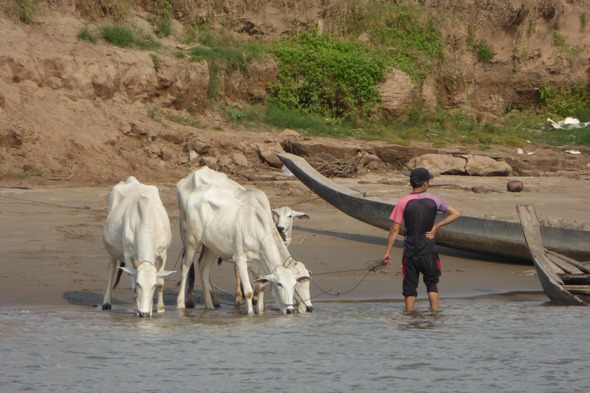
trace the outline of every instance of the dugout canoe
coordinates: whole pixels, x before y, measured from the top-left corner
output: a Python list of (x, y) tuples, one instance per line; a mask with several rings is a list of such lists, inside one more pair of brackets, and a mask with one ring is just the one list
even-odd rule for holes
[(534, 263), (540, 281), (544, 291), (551, 303), (558, 305), (590, 305), (590, 262), (581, 262), (555, 252), (548, 250), (544, 247), (538, 218), (534, 207), (530, 205), (517, 205), (517, 209), (521, 223), (523, 233)]
[[(462, 216), (453, 223), (438, 230), (436, 238), (437, 244), (442, 246), (497, 256), (514, 260), (531, 261), (531, 256), (524, 237), (520, 223), (465, 216)], [(279, 153), (279, 158), (290, 171), (305, 185), (316, 194), (330, 204), (346, 214), (365, 223), (388, 231), (392, 222), (388, 219), (395, 204), (368, 199), (362, 193), (343, 186), (324, 176), (317, 171), (302, 157), (288, 153)], [(585, 260), (590, 259), (590, 232), (581, 230), (556, 227), (541, 226), (540, 230), (543, 237), (545, 246), (549, 249), (574, 259)], [(441, 214), (437, 222), (443, 218)]]

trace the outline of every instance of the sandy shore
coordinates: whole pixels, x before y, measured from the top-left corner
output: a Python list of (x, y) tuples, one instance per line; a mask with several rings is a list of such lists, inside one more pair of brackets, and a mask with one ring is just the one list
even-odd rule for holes
[[(2, 234), (0, 289), (0, 307), (91, 305), (101, 304), (106, 284), (107, 254), (102, 242), (102, 230), (110, 188), (44, 184), (30, 185), (28, 189), (12, 188), (7, 185), (0, 189), (0, 230)], [(365, 265), (382, 257), (387, 236), (386, 232), (350, 218), (319, 199), (295, 178), (285, 178), (285, 181), (241, 183), (263, 189), (269, 196), (273, 206), (289, 205), (310, 215), (311, 220), (296, 220), (291, 251), (294, 258), (305, 263), (313, 276), (312, 293), (313, 301), (356, 300), (401, 300), (400, 243), (396, 244), (393, 268), (368, 273)], [(590, 182), (587, 178), (551, 177), (522, 179), (525, 183), (525, 192), (509, 193), (505, 191), (506, 178), (478, 178), (442, 176), (435, 179), (431, 191), (440, 194), (466, 215), (518, 220), (515, 208), (516, 203), (534, 203), (540, 217), (549, 222), (587, 228), (590, 218), (586, 194)], [(540, 292), (541, 288), (532, 265), (512, 263), (476, 254), (441, 248), (443, 275), (440, 286), (442, 303), (453, 298), (526, 291)], [(368, 175), (363, 178), (336, 180), (345, 185), (394, 202), (410, 190), (402, 173), (386, 178)], [(178, 212), (173, 184), (160, 186), (161, 195), (170, 217), (173, 230), (173, 244), (168, 257), (167, 269), (177, 270), (181, 246), (178, 231)], [(229, 307), (234, 289), (233, 266), (225, 262), (214, 272), (216, 284)], [(114, 303), (128, 303), (131, 299), (128, 277), (123, 277), (121, 285), (114, 291)], [(166, 306), (174, 308), (179, 274), (166, 281)], [(196, 292), (197, 307), (202, 307), (200, 289)], [(422, 284), (419, 290), (419, 300), (426, 298)]]

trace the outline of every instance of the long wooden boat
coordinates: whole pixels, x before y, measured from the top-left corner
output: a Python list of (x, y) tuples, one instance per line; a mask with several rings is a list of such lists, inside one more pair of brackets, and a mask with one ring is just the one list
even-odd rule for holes
[[(519, 223), (465, 216), (462, 216), (451, 225), (446, 226), (437, 231), (437, 244), (442, 246), (498, 256), (510, 259), (530, 262), (531, 257)], [(368, 199), (361, 192), (355, 191), (338, 184), (322, 175), (316, 170), (302, 157), (288, 153), (279, 153), (279, 157), (284, 164), (298, 179), (321, 198), (346, 214), (363, 222), (388, 231), (392, 222), (388, 219), (395, 204)], [(584, 260), (590, 260), (590, 232), (564, 228), (541, 226), (541, 232), (547, 248), (575, 259)], [(443, 219), (441, 214), (437, 221)]]
[(539, 221), (533, 206), (527, 205), (518, 205), (517, 209), (525, 238), (536, 268), (540, 281), (545, 293), (552, 303), (563, 305), (590, 305), (590, 262), (580, 262), (558, 253), (547, 250), (543, 245)]

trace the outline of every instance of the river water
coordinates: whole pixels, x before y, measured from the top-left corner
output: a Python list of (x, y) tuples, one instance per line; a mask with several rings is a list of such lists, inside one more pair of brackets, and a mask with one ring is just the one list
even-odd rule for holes
[(559, 307), (547, 305), (543, 294), (530, 293), (445, 300), (443, 309), (434, 313), (426, 310), (406, 314), (401, 301), (377, 302), (316, 302), (314, 314), (285, 316), (272, 309), (262, 316), (241, 316), (230, 305), (214, 311), (199, 309), (180, 311), (172, 308), (149, 319), (138, 319), (129, 305), (121, 305), (108, 312), (93, 307), (27, 308), (0, 310), (0, 392), (239, 392), (370, 392), (374, 391), (455, 392), (587, 392), (590, 375), (590, 345), (588, 341), (590, 307)]

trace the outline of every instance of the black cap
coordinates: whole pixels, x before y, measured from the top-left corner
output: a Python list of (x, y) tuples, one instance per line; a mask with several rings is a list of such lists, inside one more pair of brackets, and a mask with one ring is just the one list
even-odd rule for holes
[(434, 176), (430, 174), (428, 170), (425, 168), (420, 167), (412, 170), (410, 174), (410, 183), (412, 187), (416, 188), (422, 186), (424, 182), (431, 180)]

